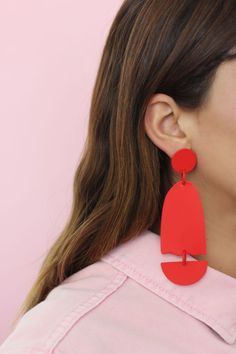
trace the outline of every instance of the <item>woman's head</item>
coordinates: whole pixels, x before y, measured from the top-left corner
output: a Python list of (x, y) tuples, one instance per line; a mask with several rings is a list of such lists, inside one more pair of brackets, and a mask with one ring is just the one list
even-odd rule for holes
[[(75, 174), (73, 189), (74, 195), (71, 214), (62, 232), (47, 254), (35, 283), (27, 297), (22, 309), (23, 313), (42, 301), (52, 289), (73, 273), (98, 260), (112, 248), (132, 238), (144, 229), (158, 230), (164, 197), (175, 180), (170, 164), (170, 158), (175, 151), (182, 147), (192, 147), (200, 157), (202, 177), (211, 178), (216, 183), (213, 175), (219, 171), (207, 167), (208, 159), (207, 154), (216, 160), (219, 152), (224, 167), (232, 167), (233, 130), (236, 125), (232, 118), (234, 112), (232, 92), (226, 97), (219, 83), (213, 88), (216, 72), (223, 69), (230, 52), (236, 46), (236, 4), (234, 0), (207, 0), (129, 0), (124, 1), (112, 24), (104, 49), (95, 83), (91, 101), (88, 135), (81, 160)], [(224, 153), (217, 144), (217, 139), (226, 144)], [(233, 84), (230, 68), (227, 75)], [(227, 132), (230, 144), (223, 135)], [(226, 153), (232, 154), (224, 159)]]

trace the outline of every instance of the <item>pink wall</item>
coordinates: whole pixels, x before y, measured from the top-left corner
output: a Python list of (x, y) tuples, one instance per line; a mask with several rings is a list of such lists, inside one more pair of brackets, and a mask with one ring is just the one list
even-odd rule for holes
[(86, 135), (91, 92), (105, 39), (113, 19), (122, 2), (118, 0), (81, 1), (75, 0), (43, 0), (39, 1), (23, 0), (7, 0), (0, 3), (0, 95), (1, 99), (0, 110), (1, 127), (0, 132), (0, 151), (1, 163), (0, 186), (0, 221), (1, 225), (0, 252), (0, 343), (4, 340), (11, 330), (10, 324), (37, 274), (46, 252), (63, 227), (71, 206), (73, 176), (78, 163)]

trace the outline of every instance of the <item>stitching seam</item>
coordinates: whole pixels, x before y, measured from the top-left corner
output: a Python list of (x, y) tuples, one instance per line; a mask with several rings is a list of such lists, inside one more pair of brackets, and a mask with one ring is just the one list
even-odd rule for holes
[[(218, 321), (218, 320), (213, 317), (208, 315), (204, 312), (193, 306), (191, 301), (187, 300), (188, 301), (184, 301), (170, 291), (164, 288), (150, 278), (141, 273), (136, 269), (129, 264), (128, 264), (124, 262), (120, 259), (110, 255), (107, 255), (102, 258), (105, 262), (110, 263), (109, 260), (110, 260), (112, 264), (120, 266), (119, 269), (125, 272), (123, 268), (129, 268), (131, 272), (131, 273), (135, 274), (140, 278), (144, 279), (145, 282), (153, 284), (155, 288), (159, 289), (160, 291), (165, 293), (171, 298), (175, 298), (176, 302), (185, 305), (191, 309), (192, 310), (198, 313), (207, 321), (212, 324), (215, 324), (219, 329), (224, 331), (227, 336), (229, 335), (232, 337), (229, 339), (235, 339), (235, 334), (234, 327), (233, 329), (234, 325), (229, 330), (222, 326)], [(130, 274), (125, 273), (128, 275)]]

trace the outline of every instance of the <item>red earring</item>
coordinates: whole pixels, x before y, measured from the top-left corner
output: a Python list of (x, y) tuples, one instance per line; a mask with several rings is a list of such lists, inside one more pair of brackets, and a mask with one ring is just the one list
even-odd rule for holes
[(197, 161), (197, 157), (194, 151), (190, 149), (184, 148), (179, 150), (172, 156), (171, 161), (172, 168), (177, 172), (181, 174), (181, 180), (173, 185), (167, 192), (163, 205), (160, 228), (161, 252), (163, 254), (169, 253), (182, 256), (182, 261), (178, 262), (162, 262), (161, 267), (163, 272), (168, 279), (173, 282), (180, 285), (187, 285), (192, 284), (200, 280), (207, 270), (208, 262), (204, 260), (196, 261), (187, 261), (186, 258), (188, 253), (192, 255), (206, 254), (206, 243), (204, 217), (203, 210), (198, 192), (194, 185), (189, 181), (186, 180), (186, 174), (194, 169)]

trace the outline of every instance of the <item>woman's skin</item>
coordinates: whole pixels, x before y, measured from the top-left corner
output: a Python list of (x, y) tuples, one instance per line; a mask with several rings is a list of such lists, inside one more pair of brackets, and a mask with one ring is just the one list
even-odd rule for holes
[[(236, 60), (222, 63), (218, 68), (215, 79), (206, 102), (200, 110), (189, 110), (181, 108), (170, 96), (160, 93), (153, 95), (146, 110), (145, 119), (145, 131), (154, 144), (171, 157), (178, 150), (184, 148), (191, 148), (197, 153), (197, 164), (195, 169), (186, 175), (187, 179), (193, 183), (198, 190), (204, 211), (204, 216), (206, 231), (207, 255), (193, 255), (194, 258), (199, 260), (203, 259), (208, 261), (208, 265), (236, 279)], [(180, 175), (176, 173), (176, 181), (180, 181)], [(159, 233), (158, 229), (153, 232)]]

